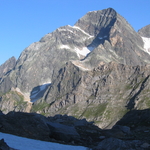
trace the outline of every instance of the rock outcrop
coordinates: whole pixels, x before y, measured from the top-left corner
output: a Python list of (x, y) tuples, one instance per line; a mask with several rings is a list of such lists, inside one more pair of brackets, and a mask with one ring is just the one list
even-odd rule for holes
[(0, 150), (14, 150), (10, 148), (4, 140), (5, 139), (1, 139), (0, 142)]
[(10, 59), (5, 62), (5, 63), (0, 66), (0, 79), (5, 75), (11, 71), (15, 66), (16, 65), (16, 61), (15, 57), (11, 57)]

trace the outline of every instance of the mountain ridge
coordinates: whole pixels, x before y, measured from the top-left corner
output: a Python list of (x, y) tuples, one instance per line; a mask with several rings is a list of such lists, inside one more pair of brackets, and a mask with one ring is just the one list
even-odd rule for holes
[[(149, 71), (150, 59), (149, 50), (150, 46), (141, 37), (149, 27), (138, 32), (133, 29), (127, 21), (112, 8), (87, 13), (77, 21), (74, 26), (64, 26), (57, 29), (53, 32), (48, 34), (41, 38), (39, 42), (33, 43), (22, 52), (19, 58), (11, 71), (4, 75), (0, 81), (0, 109), (6, 113), (12, 111), (37, 112), (46, 115), (54, 115), (57, 113), (73, 115), (78, 118), (86, 118), (90, 121), (95, 121), (97, 125), (103, 128), (110, 127), (128, 111), (135, 109), (146, 109), (150, 107), (149, 104)], [(118, 109), (118, 114), (116, 114), (115, 104)], [(114, 112), (110, 115), (110, 111)], [(115, 94), (121, 92), (117, 95)]]

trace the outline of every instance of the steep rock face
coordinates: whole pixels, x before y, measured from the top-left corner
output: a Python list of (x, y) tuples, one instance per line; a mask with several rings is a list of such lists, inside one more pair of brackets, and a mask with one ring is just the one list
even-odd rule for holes
[(62, 69), (60, 71), (58, 77), (54, 81), (46, 92), (44, 96), (41, 100), (35, 102), (32, 108), (32, 111), (36, 111), (42, 113), (46, 115), (62, 114), (66, 114), (74, 116), (78, 118), (85, 118), (89, 121), (93, 121), (102, 128), (111, 127), (128, 111), (134, 109), (144, 109), (150, 107), (149, 103), (150, 91), (150, 84), (149, 80), (150, 70), (149, 66), (129, 66), (121, 64), (117, 64), (113, 62), (108, 64), (103, 64), (91, 71), (84, 71), (80, 69), (74, 65), (70, 62)]
[(77, 26), (84, 30), (91, 35), (94, 35), (94, 39), (90, 44), (91, 47), (94, 47), (94, 49), (83, 62), (87, 65), (94, 67), (99, 63), (103, 61), (107, 63), (113, 61), (124, 64), (131, 65), (142, 65), (148, 63), (150, 63), (150, 56), (145, 53), (143, 48), (143, 43), (142, 39), (136, 32), (127, 22), (127, 21), (114, 10), (112, 8), (106, 9), (100, 11), (90, 12), (88, 13), (75, 24)]
[(15, 57), (11, 57), (10, 59), (5, 62), (5, 63), (0, 66), (0, 79), (7, 73), (13, 69), (16, 63), (16, 61)]

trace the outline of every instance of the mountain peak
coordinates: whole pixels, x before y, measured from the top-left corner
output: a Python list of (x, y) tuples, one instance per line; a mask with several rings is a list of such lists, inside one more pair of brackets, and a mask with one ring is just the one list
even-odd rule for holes
[(104, 11), (111, 13), (117, 13), (116, 10), (110, 7), (106, 9), (101, 10)]
[(102, 29), (107, 27), (108, 26), (112, 26), (114, 23), (116, 19), (116, 16), (117, 14), (115, 10), (111, 8), (107, 8), (109, 9), (97, 10), (99, 11), (93, 11), (89, 12), (81, 18), (75, 23), (76, 24), (74, 25), (79, 27), (86, 32), (93, 36), (97, 36), (97, 35), (101, 30)]

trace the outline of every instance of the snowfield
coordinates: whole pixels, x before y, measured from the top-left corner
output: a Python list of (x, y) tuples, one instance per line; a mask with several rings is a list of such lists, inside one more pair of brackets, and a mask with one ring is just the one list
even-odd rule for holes
[(142, 37), (144, 44), (144, 48), (147, 53), (150, 54), (150, 38)]
[(9, 147), (19, 150), (89, 150), (88, 148), (81, 146), (77, 146), (65, 145), (56, 143), (48, 142), (37, 140), (30, 139), (26, 138), (13, 135), (9, 134), (3, 133), (0, 132), (0, 139), (2, 139), (3, 138), (5, 142), (6, 142)]

